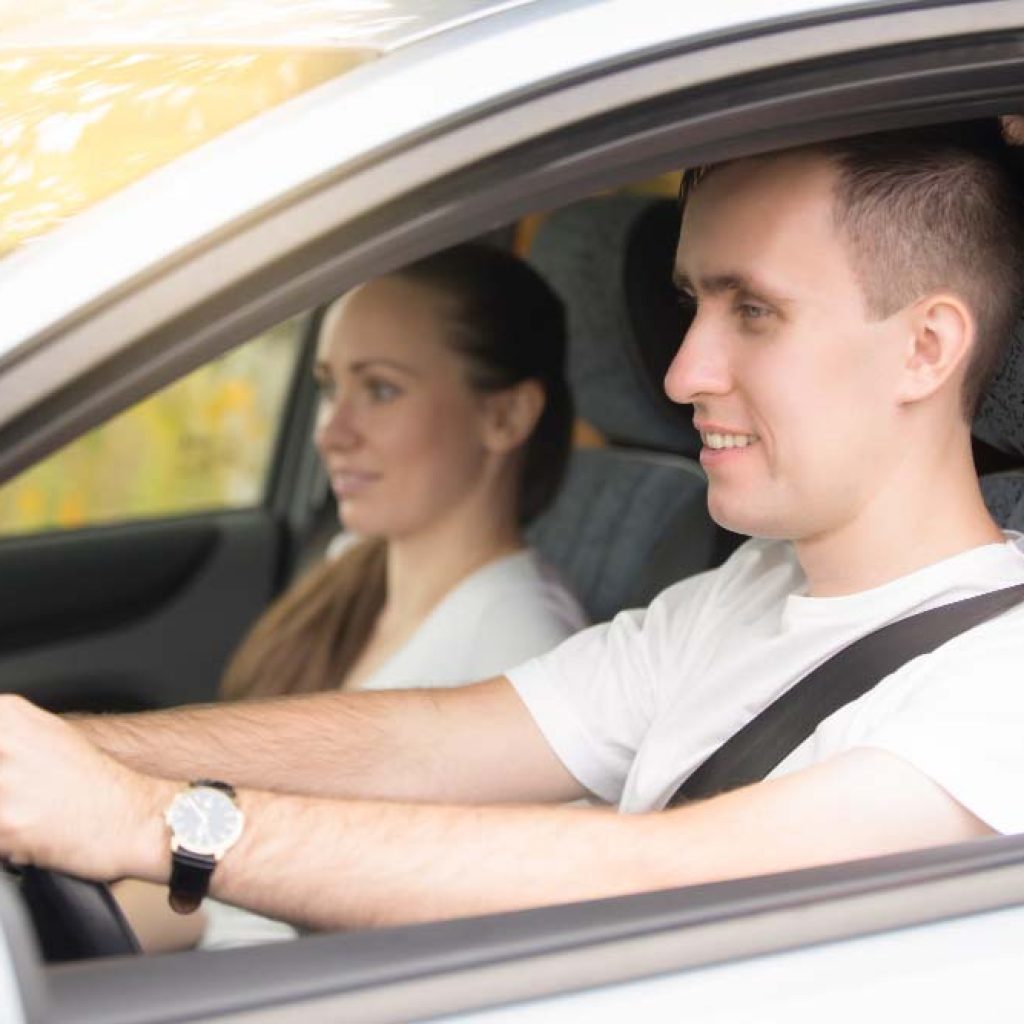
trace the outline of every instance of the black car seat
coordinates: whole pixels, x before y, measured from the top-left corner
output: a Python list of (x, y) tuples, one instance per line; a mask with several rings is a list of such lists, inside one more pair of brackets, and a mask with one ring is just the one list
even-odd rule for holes
[(696, 459), (701, 442), (692, 425), (692, 409), (673, 404), (664, 394), (661, 381), (688, 325), (670, 282), (679, 224), (676, 202), (633, 195), (586, 200), (553, 213), (539, 228), (528, 257), (567, 304), (569, 336), (569, 375), (579, 415), (605, 437), (608, 446), (575, 449), (564, 486), (552, 507), (531, 527), (528, 536), (544, 557), (561, 571), (595, 622), (606, 619), (622, 608), (646, 604), (667, 584), (716, 565), (738, 539), (717, 528), (706, 511), (706, 479)]
[[(1019, 321), (1005, 355), (1001, 368), (986, 391), (972, 428), (973, 435), (987, 448), (984, 457), (976, 459), (983, 474), (980, 479), (984, 499), (995, 520), (1004, 528), (1024, 531), (1024, 321)], [(1000, 461), (1012, 467), (986, 472), (985, 468)]]

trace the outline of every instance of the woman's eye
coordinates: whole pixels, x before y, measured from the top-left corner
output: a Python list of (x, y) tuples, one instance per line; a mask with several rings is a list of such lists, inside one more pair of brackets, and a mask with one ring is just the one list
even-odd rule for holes
[(378, 402), (386, 402), (395, 398), (401, 393), (399, 388), (390, 382), (377, 378), (368, 378), (366, 382), (366, 387), (369, 394), (373, 401)]

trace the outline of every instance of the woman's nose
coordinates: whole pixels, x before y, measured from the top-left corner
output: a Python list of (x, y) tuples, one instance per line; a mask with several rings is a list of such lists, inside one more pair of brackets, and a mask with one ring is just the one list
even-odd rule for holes
[(354, 420), (351, 402), (339, 395), (330, 401), (324, 401), (318, 415), (315, 431), (315, 441), (320, 449), (348, 450), (358, 443), (359, 436)]
[(672, 401), (682, 404), (693, 404), (701, 395), (718, 395), (727, 393), (732, 388), (726, 346), (712, 325), (698, 313), (684, 337), (665, 375), (664, 388), (667, 395)]

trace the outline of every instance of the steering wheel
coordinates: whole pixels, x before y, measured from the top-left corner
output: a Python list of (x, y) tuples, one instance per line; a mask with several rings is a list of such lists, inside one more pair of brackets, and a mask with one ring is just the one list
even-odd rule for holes
[(29, 866), (17, 868), (5, 865), (5, 870), (16, 878), (38, 938), (45, 962), (51, 963), (111, 956), (137, 955), (142, 951), (129, 924), (106, 884), (89, 881), (55, 871)]

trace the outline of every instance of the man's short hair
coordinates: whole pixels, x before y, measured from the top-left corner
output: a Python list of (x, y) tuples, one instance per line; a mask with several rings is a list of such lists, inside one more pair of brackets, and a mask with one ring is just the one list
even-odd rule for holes
[[(998, 369), (1024, 302), (1024, 152), (1005, 143), (997, 118), (872, 134), (808, 145), (788, 152), (821, 153), (838, 169), (834, 208), (835, 225), (848, 241), (851, 263), (863, 289), (869, 316), (884, 319), (927, 294), (949, 290), (969, 307), (976, 321), (977, 341), (964, 377), (962, 400), (967, 419), (972, 418), (986, 385)], [(711, 168), (694, 168), (684, 174), (681, 202)]]

